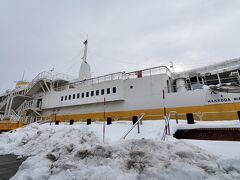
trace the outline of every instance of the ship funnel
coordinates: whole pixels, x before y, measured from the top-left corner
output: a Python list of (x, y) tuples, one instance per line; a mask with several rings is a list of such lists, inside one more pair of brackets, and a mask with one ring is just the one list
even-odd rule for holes
[(79, 78), (80, 82), (82, 80), (90, 79), (91, 77), (91, 73), (90, 66), (87, 62), (87, 52), (88, 40), (84, 41), (85, 48), (84, 49), (84, 55), (83, 55), (81, 64), (79, 74)]

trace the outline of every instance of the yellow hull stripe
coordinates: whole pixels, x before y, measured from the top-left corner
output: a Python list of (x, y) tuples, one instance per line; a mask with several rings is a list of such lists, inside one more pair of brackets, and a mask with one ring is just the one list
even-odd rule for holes
[(19, 121), (20, 122), (14, 122), (9, 120), (7, 121), (0, 121), (0, 131), (7, 131), (16, 129), (23, 126), (25, 125), (23, 123)]
[[(202, 113), (202, 120), (206, 121), (215, 120), (234, 120), (238, 119), (238, 116), (237, 111), (240, 111), (240, 103), (226, 103), (224, 104), (215, 104), (200, 106), (179, 107), (171, 108), (166, 108), (167, 114), (171, 111), (176, 111), (179, 115), (179, 119), (186, 119), (186, 113), (193, 113), (196, 120), (200, 120), (201, 115)], [(159, 119), (163, 119), (164, 108), (159, 108), (157, 109), (147, 109), (133, 110), (125, 111), (107, 112), (105, 113), (105, 117), (111, 117), (115, 119), (129, 120), (134, 116), (138, 115), (142, 113), (145, 113), (145, 118), (143, 119), (150, 119), (154, 120)], [(104, 112), (99, 112), (95, 113), (79, 114), (57, 115), (56, 118), (54, 114), (49, 117), (53, 120), (57, 120), (61, 121), (72, 120), (80, 121), (88, 119), (88, 118), (93, 119), (98, 119), (100, 120), (104, 118)]]

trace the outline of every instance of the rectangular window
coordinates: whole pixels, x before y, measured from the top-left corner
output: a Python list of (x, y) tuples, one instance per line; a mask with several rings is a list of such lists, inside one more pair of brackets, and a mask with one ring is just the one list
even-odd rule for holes
[(110, 88), (107, 88), (107, 94), (110, 94)]
[(113, 93), (116, 93), (116, 87), (113, 87), (112, 91), (113, 89)]
[(89, 92), (86, 92), (86, 97), (89, 97)]
[(101, 95), (104, 95), (104, 89), (101, 89)]
[(64, 97), (62, 95), (61, 97), (61, 101), (63, 101)]
[(71, 100), (71, 95), (69, 95), (69, 100)]
[(65, 100), (67, 100), (67, 96), (65, 96)]
[(73, 94), (73, 99), (75, 99), (75, 94)]
[(91, 91), (91, 96), (94, 96), (94, 91)]
[(80, 97), (80, 93), (77, 94), (77, 99), (81, 98)]
[(84, 93), (83, 94), (82, 92), (81, 97), (84, 98)]
[(96, 96), (100, 95), (99, 94), (99, 90), (96, 90)]

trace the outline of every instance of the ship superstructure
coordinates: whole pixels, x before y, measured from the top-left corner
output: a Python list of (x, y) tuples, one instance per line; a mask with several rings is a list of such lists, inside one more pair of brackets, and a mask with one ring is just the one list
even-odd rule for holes
[(30, 82), (19, 82), (14, 90), (7, 91), (0, 95), (0, 116), (1, 120), (9, 119), (15, 121), (23, 120), (32, 122), (41, 119), (49, 119), (53, 121), (67, 121), (72, 120), (79, 121), (83, 121), (87, 119), (101, 120), (107, 117), (117, 120), (127, 120), (142, 113), (145, 113), (145, 119), (163, 119), (164, 115), (171, 111), (176, 111), (181, 119), (186, 119), (186, 114), (192, 113), (196, 119), (203, 120), (227, 120), (238, 119), (240, 114), (240, 85), (239, 87), (240, 77), (239, 73), (240, 65), (240, 59), (234, 59), (203, 67), (178, 73), (174, 73), (166, 66), (161, 66), (130, 72), (119, 72), (102, 76), (91, 78), (90, 67), (86, 60), (87, 54), (87, 41), (84, 41), (85, 49), (78, 80), (73, 80), (68, 75), (56, 74), (54, 75), (50, 72), (43, 72), (39, 74)]

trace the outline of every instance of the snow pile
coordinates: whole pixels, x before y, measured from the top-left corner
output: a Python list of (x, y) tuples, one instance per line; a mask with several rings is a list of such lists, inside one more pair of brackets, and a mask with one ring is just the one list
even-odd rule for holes
[(30, 156), (20, 167), (18, 172), (12, 179), (20, 180), (31, 179), (47, 179), (54, 180), (62, 179), (66, 180), (73, 179), (164, 179), (220, 179), (240, 179), (240, 160), (220, 160), (216, 157), (195, 146), (189, 145), (181, 141), (171, 139), (170, 143), (158, 140), (144, 139), (121, 141), (103, 144), (99, 138), (101, 134), (98, 134), (89, 127), (76, 125), (72, 126), (62, 125), (58, 126), (40, 125), (34, 124), (28, 127), (20, 129), (11, 133), (5, 133), (0, 135), (1, 142), (0, 147), (0, 154), (12, 153), (21, 155)]
[(174, 126), (174, 127), (171, 128), (175, 131), (174, 132), (178, 129), (189, 129), (206, 128), (240, 128), (240, 124), (239, 120), (233, 120), (231, 121), (217, 121), (211, 122), (213, 121), (208, 122), (200, 121), (195, 121), (195, 124), (189, 124), (187, 125), (182, 123)]

